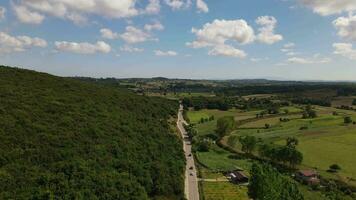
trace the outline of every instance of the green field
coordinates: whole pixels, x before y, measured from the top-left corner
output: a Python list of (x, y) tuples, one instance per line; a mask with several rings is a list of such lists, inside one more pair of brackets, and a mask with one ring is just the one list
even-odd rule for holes
[(246, 186), (242, 186), (234, 185), (228, 182), (204, 182), (202, 183), (204, 196), (205, 200), (248, 200), (249, 198), (247, 194), (247, 188)]
[[(239, 136), (248, 135), (253, 135), (267, 142), (272, 142), (280, 144), (284, 144), (287, 137), (297, 137), (299, 141), (298, 149), (303, 153), (304, 157), (302, 168), (317, 168), (320, 174), (325, 177), (338, 178), (353, 185), (356, 184), (353, 180), (356, 176), (356, 161), (353, 154), (356, 152), (356, 125), (344, 125), (344, 116), (350, 116), (356, 120), (356, 112), (352, 111), (341, 110), (334, 108), (316, 106), (313, 108), (317, 111), (318, 117), (313, 119), (302, 119), (300, 114), (293, 114), (293, 113), (302, 111), (293, 106), (288, 108), (290, 115), (282, 116), (291, 120), (287, 122), (280, 122), (280, 116), (273, 117), (269, 116), (256, 120), (255, 116), (258, 111), (243, 112), (239, 110), (222, 111), (212, 110), (190, 111), (188, 115), (193, 123), (199, 121), (201, 117), (205, 117), (215, 115), (215, 119), (225, 116), (234, 116), (236, 121), (248, 119), (252, 121), (244, 124), (230, 134)], [(248, 171), (251, 165), (251, 161), (243, 159), (231, 159), (231, 153), (215, 146), (208, 152), (197, 152), (197, 159), (211, 171), (207, 172), (214, 172), (222, 170), (229, 170), (237, 168), (241, 168)], [(196, 125), (199, 135), (205, 135), (214, 132), (217, 120)], [(215, 192), (203, 192), (213, 199), (215, 193), (220, 195), (219, 191), (224, 191), (224, 186), (218, 187), (218, 185), (223, 183), (213, 183), (216, 185), (213, 189), (208, 184), (203, 184), (204, 189), (208, 188), (208, 191), (212, 190)], [(301, 187), (306, 199), (324, 199), (321, 193), (309, 191), (306, 187), (302, 186)], [(333, 174), (326, 172), (330, 165), (337, 164), (342, 168), (339, 173)], [(265, 130), (264, 126), (266, 123), (271, 124), (271, 128)], [(304, 130), (300, 130), (301, 127), (308, 127)], [(336, 111), (339, 115), (332, 115)], [(235, 148), (239, 149), (239, 144)], [(206, 175), (211, 173), (202, 173)]]
[[(355, 179), (356, 175), (355, 161), (353, 152), (356, 152), (356, 125), (345, 125), (343, 121), (344, 116), (350, 116), (354, 119), (356, 119), (356, 112), (350, 111), (338, 110), (334, 108), (316, 107), (318, 117), (314, 119), (303, 119), (294, 114), (287, 117), (292, 120), (288, 122), (280, 122), (278, 117), (274, 118), (262, 119), (245, 124), (241, 127), (242, 129), (235, 130), (232, 134), (241, 136), (246, 135), (252, 135), (267, 141), (282, 144), (284, 143), (286, 138), (292, 136), (298, 138), (300, 142), (298, 148), (304, 155), (303, 166), (310, 168), (317, 168), (322, 174), (326, 174), (328, 176), (332, 176), (334, 175), (324, 172), (333, 164), (338, 164), (342, 168), (338, 175), (339, 177), (341, 174), (342, 179), (348, 181), (349, 177)], [(261, 127), (266, 123), (270, 123), (272, 128), (266, 129)], [(336, 111), (340, 114), (336, 116), (331, 114)], [(307, 130), (300, 130), (301, 127), (307, 127)], [(349, 183), (356, 184), (355, 182), (351, 182)]]

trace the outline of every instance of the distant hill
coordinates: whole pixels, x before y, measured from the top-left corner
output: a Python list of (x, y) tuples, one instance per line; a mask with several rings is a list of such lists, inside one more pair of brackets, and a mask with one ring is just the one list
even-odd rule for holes
[(99, 84), (66, 78), (62, 78), (42, 73), (0, 66), (0, 199), (81, 199), (85, 200), (98, 199), (138, 200), (153, 199), (182, 199), (184, 190), (184, 158), (181, 142), (169, 127), (168, 119), (175, 115), (178, 107), (177, 102), (162, 99), (139, 96), (125, 90)]

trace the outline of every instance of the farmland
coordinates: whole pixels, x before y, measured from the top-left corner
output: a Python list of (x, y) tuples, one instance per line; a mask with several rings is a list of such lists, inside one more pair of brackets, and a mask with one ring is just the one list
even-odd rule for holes
[[(288, 108), (289, 112), (274, 116), (268, 115), (262, 118), (256, 119), (256, 114), (262, 110), (253, 110), (247, 111), (236, 109), (225, 111), (213, 110), (205, 109), (197, 111), (192, 110), (188, 112), (188, 116), (191, 122), (195, 124), (199, 136), (203, 136), (215, 133), (216, 124), (216, 120), (201, 123), (199, 119), (213, 116), (217, 119), (226, 116), (233, 116), (236, 122), (245, 121), (245, 123), (241, 124), (228, 136), (221, 141), (226, 144), (228, 137), (235, 136), (254, 136), (268, 143), (284, 144), (287, 137), (296, 137), (299, 141), (298, 149), (304, 154), (304, 160), (300, 168), (316, 168), (322, 176), (341, 180), (351, 185), (355, 185), (356, 170), (353, 152), (356, 152), (356, 124), (344, 125), (344, 118), (346, 115), (356, 120), (356, 112), (352, 111), (342, 110), (331, 107), (313, 106), (317, 113), (317, 117), (312, 119), (303, 119), (301, 113), (303, 106), (293, 105), (287, 107), (283, 107), (283, 111)], [(202, 178), (210, 178), (215, 172), (215, 178), (223, 175), (219, 172), (235, 169), (244, 169), (247, 174), (253, 162), (251, 159), (239, 158), (215, 145), (207, 152), (197, 152), (196, 157), (201, 164)], [(220, 182), (208, 183), (204, 182), (201, 184), (206, 199), (215, 199), (214, 195), (228, 194), (231, 188), (235, 187), (235, 191), (243, 192), (247, 188), (241, 188), (226, 182)], [(305, 195), (305, 199), (324, 199), (320, 192), (311, 192), (304, 186), (300, 185), (300, 189)], [(336, 164), (340, 165), (342, 169), (336, 174), (326, 172), (331, 164)], [(242, 151), (239, 143), (232, 147), (238, 151)], [(286, 122), (280, 122), (281, 117), (290, 119)], [(270, 128), (266, 129), (264, 124), (270, 124)], [(221, 199), (230, 199), (228, 196)], [(243, 199), (243, 196), (236, 199)], [(301, 130), (301, 126), (305, 128)]]

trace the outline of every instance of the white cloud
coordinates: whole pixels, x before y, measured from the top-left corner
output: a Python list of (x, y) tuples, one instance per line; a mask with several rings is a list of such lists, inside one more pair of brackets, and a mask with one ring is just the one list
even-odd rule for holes
[(334, 21), (333, 22), (334, 27), (338, 30), (338, 35), (343, 38), (350, 40), (356, 41), (356, 15), (351, 15), (351, 14), (347, 17), (340, 17)]
[(295, 43), (290, 42), (290, 43), (285, 44), (283, 47), (287, 49), (290, 48), (294, 48), (295, 47)]
[(206, 3), (202, 0), (196, 0), (196, 4), (198, 11), (198, 12), (202, 12), (206, 13), (209, 12), (209, 9)]
[(259, 33), (257, 36), (257, 40), (261, 42), (262, 43), (269, 44), (273, 44), (282, 40), (283, 40), (283, 36), (278, 34), (275, 34), (274, 32), (275, 26), (276, 28), (277, 20), (272, 16), (261, 16), (256, 19), (256, 23), (262, 27), (260, 28), (259, 29)]
[(174, 10), (177, 10), (185, 8), (189, 8), (191, 5), (191, 0), (164, 0), (164, 2)]
[(28, 24), (41, 24), (45, 17), (41, 14), (37, 12), (31, 11), (26, 7), (21, 5), (12, 5), (13, 9), (16, 16), (20, 22)]
[(100, 30), (101, 36), (102, 37), (106, 39), (116, 39), (120, 36), (119, 35), (118, 33), (114, 33), (112, 30), (105, 28)]
[(120, 35), (121, 39), (122, 39), (126, 42), (131, 44), (135, 43), (139, 43), (144, 42), (150, 40), (154, 40), (150, 34), (143, 31), (142, 30), (132, 26), (127, 26), (126, 28), (126, 32)]
[(328, 63), (332, 60), (330, 58), (322, 57), (318, 54), (315, 54), (314, 56), (310, 58), (298, 57), (292, 57), (287, 59), (287, 60), (289, 63), (298, 64), (319, 64)]
[(356, 60), (356, 49), (353, 49), (353, 45), (350, 43), (334, 43), (333, 46), (335, 50), (334, 49), (334, 54), (340, 55), (352, 60)]
[(355, 0), (300, 0), (302, 3), (308, 7), (312, 8), (314, 12), (324, 16), (329, 15), (335, 14), (339, 14), (343, 12), (348, 12), (355, 11), (356, 9), (356, 4)]
[(220, 56), (236, 57), (239, 58), (245, 58), (247, 55), (244, 51), (237, 49), (229, 45), (218, 45), (213, 48), (213, 49), (209, 51), (209, 55)]
[(285, 44), (284, 44), (282, 49), (280, 50), (283, 52), (288, 56), (294, 56), (299, 54), (295, 52), (294, 47), (296, 46), (295, 43), (290, 42)]
[(138, 52), (142, 52), (145, 50), (141, 48), (137, 48), (126, 45), (122, 46), (124, 47), (120, 47), (120, 51), (128, 52), (131, 53)]
[(155, 50), (154, 52), (156, 56), (176, 56), (179, 54), (177, 52), (173, 51), (167, 51)]
[(21, 22), (27, 22), (25, 18), (22, 13), (24, 12), (28, 15), (32, 14), (32, 18), (37, 18), (37, 23), (41, 23), (45, 15), (71, 20), (76, 23), (81, 23), (86, 22), (89, 15), (95, 15), (104, 17), (109, 18), (126, 18), (136, 16), (140, 14), (151, 13), (151, 14), (159, 12), (158, 6), (159, 2), (158, 0), (151, 0), (147, 6), (145, 13), (137, 8), (136, 7), (137, 0), (18, 0), (16, 5), (12, 6), (18, 11), (17, 13), (18, 17)]
[(35, 37), (34, 38), (27, 36), (12, 36), (6, 33), (2, 32), (0, 32), (0, 53), (4, 53), (21, 52), (31, 48), (32, 47), (39, 47), (43, 48), (47, 46), (47, 42), (43, 39)]
[(211, 23), (208, 23), (204, 25), (202, 29), (197, 29), (193, 28), (192, 33), (196, 34), (197, 39), (191, 43), (187, 43), (188, 46), (195, 48), (200, 48), (204, 47), (220, 45), (225, 44), (225, 42), (229, 40), (242, 44), (247, 44), (253, 42), (255, 38), (253, 29), (249, 26), (245, 20), (215, 20)]
[(108, 53), (111, 52), (111, 46), (106, 43), (102, 41), (98, 41), (97, 43), (93, 44), (85, 42), (84, 43), (80, 43), (63, 41), (56, 41), (55, 43), (56, 49), (60, 51), (64, 51), (73, 53), (84, 54), (104, 53)]
[(147, 6), (145, 10), (145, 13), (150, 14), (158, 14), (160, 11), (161, 6), (160, 5), (160, 1), (158, 0), (149, 0), (149, 4)]
[(0, 6), (0, 21), (5, 18), (6, 10), (6, 8)]
[(157, 30), (159, 31), (164, 30), (164, 26), (159, 22), (157, 21), (151, 24), (146, 24), (144, 27), (145, 30), (148, 31)]

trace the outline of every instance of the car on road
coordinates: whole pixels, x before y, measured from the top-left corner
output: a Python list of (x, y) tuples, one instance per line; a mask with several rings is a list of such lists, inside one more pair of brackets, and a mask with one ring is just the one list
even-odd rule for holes
[(189, 154), (188, 157), (191, 157), (192, 155), (193, 154)]
[(193, 176), (193, 173), (190, 173), (190, 176)]
[(192, 170), (194, 169), (192, 165), (189, 169)]

